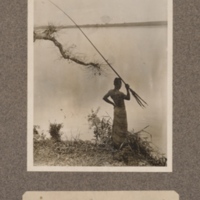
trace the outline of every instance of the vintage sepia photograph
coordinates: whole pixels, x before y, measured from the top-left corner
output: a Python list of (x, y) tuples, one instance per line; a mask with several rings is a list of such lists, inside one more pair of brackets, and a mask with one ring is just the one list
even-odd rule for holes
[[(153, 172), (172, 172), (172, 167), (172, 39), (172, 0), (130, 0), (124, 1), (106, 0), (31, 0), (28, 3), (28, 130), (27, 163), (28, 171), (120, 171)], [(144, 200), (145, 198), (135, 198), (139, 200)]]
[(75, 191), (61, 192), (52, 192), (54, 191), (46, 192), (38, 192), (34, 191), (32, 192), (26, 192), (23, 196), (23, 200), (53, 200), (55, 199), (60, 200), (64, 200), (68, 199), (71, 200), (101, 200), (103, 199), (108, 200), (112, 199), (121, 200), (125, 199), (130, 200), (179, 200), (179, 195), (174, 191), (83, 191), (79, 191), (73, 192)]

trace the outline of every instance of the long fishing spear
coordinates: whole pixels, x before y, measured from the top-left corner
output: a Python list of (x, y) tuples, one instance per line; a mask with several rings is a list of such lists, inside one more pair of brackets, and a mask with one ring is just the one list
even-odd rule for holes
[[(103, 59), (114, 72), (122, 81), (125, 85), (126, 84), (124, 80), (122, 78), (118, 73), (111, 65), (102, 54), (96, 47), (88, 37), (83, 31), (77, 23), (76, 25), (76, 22), (64, 11), (58, 6), (50, 0), (48, 1), (52, 4), (58, 9), (72, 21), (75, 25), (81, 32), (86, 38), (90, 43)], [(130, 88), (129, 89), (131, 93), (135, 98), (137, 102), (141, 107), (145, 107), (145, 103), (147, 106), (147, 103), (134, 91)]]

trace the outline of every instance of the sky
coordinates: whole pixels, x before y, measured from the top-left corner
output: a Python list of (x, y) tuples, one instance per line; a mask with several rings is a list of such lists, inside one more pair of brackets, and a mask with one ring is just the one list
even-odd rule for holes
[[(52, 1), (61, 8), (75, 20), (79, 25), (84, 24), (109, 23), (139, 22), (148, 21), (167, 21), (167, 0), (124, 0), (126, 1), (118, 0), (66, 0), (68, 1), (60, 0)], [(36, 26), (45, 25), (48, 23), (53, 23), (63, 25), (68, 25), (72, 24), (67, 18), (66, 16), (47, 0), (35, 0), (34, 6), (35, 16), (34, 14), (35, 21), (34, 23)]]
[[(129, 132), (132, 130), (137, 131), (149, 125), (148, 131), (153, 135), (153, 141), (164, 152), (166, 152), (167, 122), (167, 26), (160, 26), (156, 27), (139, 27), (97, 28), (88, 28), (83, 30), (100, 51), (131, 87), (135, 91), (148, 103), (148, 108), (142, 109), (133, 98), (126, 102)], [(72, 62), (62, 59), (57, 48), (50, 41), (40, 41), (34, 42), (34, 125), (40, 125), (42, 130), (48, 131), (49, 122), (56, 122), (64, 124), (63, 131), (64, 137), (69, 138), (79, 135), (83, 139), (91, 139), (93, 136), (92, 130), (88, 129), (87, 115), (91, 113), (91, 109), (95, 110), (100, 106), (99, 116), (109, 115), (112, 119), (113, 115), (113, 107), (106, 103), (101, 99), (109, 90), (113, 88), (113, 81), (116, 76), (107, 66), (104, 66), (105, 74), (100, 75), (81, 66)], [(167, 21), (167, 0), (129, 0), (125, 1), (113, 0), (108, 1), (90, 0), (68, 0), (67, 2), (62, 0), (57, 0), (56, 3), (64, 10), (79, 24), (117, 23), (132, 22), (163, 21)], [(70, 48), (73, 55), (84, 56), (87, 61), (96, 61), (100, 63), (104, 63), (102, 59), (78, 29), (63, 29), (55, 34), (58, 41), (63, 44), (66, 49)], [(64, 14), (46, 0), (35, 0), (34, 6), (34, 27), (43, 25), (54, 24), (55, 26), (72, 24)], [(121, 90), (125, 92), (124, 85)]]

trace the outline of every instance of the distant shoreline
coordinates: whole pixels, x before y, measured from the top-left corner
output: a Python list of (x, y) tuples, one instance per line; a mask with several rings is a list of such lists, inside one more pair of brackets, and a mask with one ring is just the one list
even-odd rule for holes
[[(136, 26), (134, 27), (151, 26), (167, 26), (167, 21), (153, 21), (151, 22), (137, 22), (123, 23), (103, 24), (87, 24), (79, 25), (80, 28), (100, 28), (105, 27), (105, 28), (122, 27), (132, 27)], [(50, 24), (49, 26), (53, 26), (58, 29), (65, 29), (78, 28), (74, 25), (60, 26), (56, 26), (52, 24), (52, 25)], [(35, 30), (40, 29), (46, 29), (48, 26), (35, 26), (34, 28)]]

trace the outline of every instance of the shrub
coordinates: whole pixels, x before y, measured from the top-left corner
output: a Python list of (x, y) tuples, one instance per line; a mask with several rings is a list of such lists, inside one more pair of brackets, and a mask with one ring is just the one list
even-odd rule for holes
[(91, 110), (91, 114), (88, 115), (88, 121), (90, 125), (89, 129), (93, 129), (93, 131), (96, 143), (98, 142), (103, 143), (110, 143), (111, 141), (111, 133), (112, 129), (111, 118), (108, 116), (104, 116), (100, 119), (97, 115), (99, 110), (99, 108), (95, 111)]
[(34, 135), (35, 135), (39, 134), (38, 129), (41, 127), (37, 125), (34, 125), (33, 130)]
[(53, 140), (54, 139), (56, 141), (60, 141), (61, 139), (60, 129), (64, 126), (63, 125), (62, 123), (50, 123), (49, 130), (49, 132)]

